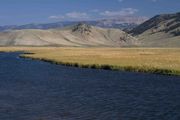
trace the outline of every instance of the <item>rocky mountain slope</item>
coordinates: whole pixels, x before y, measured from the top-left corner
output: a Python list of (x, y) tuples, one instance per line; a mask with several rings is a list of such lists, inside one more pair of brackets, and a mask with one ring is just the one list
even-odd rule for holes
[(139, 39), (142, 44), (142, 46), (162, 47), (179, 47), (180, 45), (180, 13), (177, 13), (173, 14), (168, 14), (158, 15), (145, 22), (132, 30), (133, 31), (130, 31), (131, 34), (139, 38)]
[(124, 46), (134, 46), (138, 45), (138, 43), (137, 39), (136, 39), (130, 35), (118, 29), (106, 29), (92, 26), (85, 24), (80, 23), (80, 24), (59, 29), (51, 29), (45, 30), (35, 29), (31, 29), (15, 30), (0, 32), (0, 45), (3, 46), (54, 46), (117, 46), (115, 47)]

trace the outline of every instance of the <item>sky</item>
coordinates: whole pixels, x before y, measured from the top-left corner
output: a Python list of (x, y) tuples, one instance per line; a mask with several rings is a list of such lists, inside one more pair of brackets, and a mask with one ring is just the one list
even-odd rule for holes
[(31, 23), (49, 23), (59, 21), (76, 21), (93, 20), (107, 18), (114, 18), (128, 16), (141, 16), (150, 18), (151, 17), (158, 14), (171, 13), (180, 12), (180, 0), (0, 0), (0, 25), (19, 25)]

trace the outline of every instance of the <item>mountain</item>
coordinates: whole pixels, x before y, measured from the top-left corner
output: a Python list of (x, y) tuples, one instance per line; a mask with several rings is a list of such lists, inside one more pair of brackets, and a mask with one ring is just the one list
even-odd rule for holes
[(125, 17), (121, 17), (106, 19), (96, 21), (93, 23), (94, 22), (90, 22), (87, 24), (92, 24), (92, 25), (101, 27), (106, 28), (111, 28), (126, 29), (131, 29), (136, 27), (140, 24), (144, 22), (148, 19), (147, 17), (143, 17), (129, 16), (123, 16)]
[(158, 15), (148, 20), (137, 27), (130, 31), (131, 34), (139, 38), (139, 39), (142, 44), (142, 46), (146, 46), (161, 47), (179, 47), (180, 45), (180, 13), (177, 13), (173, 14), (166, 14)]
[(125, 46), (134, 46), (138, 45), (137, 39), (136, 39), (130, 35), (118, 29), (106, 29), (85, 24), (81, 23), (76, 25), (57, 29), (50, 29), (46, 30), (34, 29), (13, 30), (8, 31), (0, 32), (0, 45), (3, 46), (112, 46), (116, 47)]
[[(139, 17), (129, 16), (125, 16), (127, 17), (115, 18), (107, 19), (92, 21), (79, 21), (90, 25), (106, 28), (110, 28), (127, 29), (131, 29), (135, 27), (146, 20), (148, 19), (145, 17)], [(61, 28), (72, 25), (77, 24), (80, 22), (78, 21), (61, 21), (61, 22), (38, 24), (33, 24), (35, 23), (30, 24), (20, 25), (14, 25), (0, 26), (0, 31), (13, 30), (30, 29), (41, 29), (43, 30), (57, 28)]]
[(50, 23), (38, 24), (32, 23), (32, 24), (18, 25), (20, 26), (16, 25), (12, 25), (0, 26), (0, 31), (12, 30), (16, 30), (29, 29), (42, 29), (43, 30), (57, 28), (63, 28), (63, 27), (75, 24), (77, 24), (77, 22), (73, 22), (67, 21), (68, 22), (64, 21), (66, 22), (62, 22)]

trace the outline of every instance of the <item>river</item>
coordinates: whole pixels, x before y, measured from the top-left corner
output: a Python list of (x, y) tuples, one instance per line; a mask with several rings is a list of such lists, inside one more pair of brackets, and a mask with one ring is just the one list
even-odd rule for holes
[(180, 77), (176, 76), (171, 76), (151, 74), (127, 72), (115, 71), (111, 71), (92, 69), (77, 68), (51, 64), (46, 62), (30, 60), (31, 59), (22, 59), (18, 57), (20, 53), (0, 53), (0, 120), (180, 120)]

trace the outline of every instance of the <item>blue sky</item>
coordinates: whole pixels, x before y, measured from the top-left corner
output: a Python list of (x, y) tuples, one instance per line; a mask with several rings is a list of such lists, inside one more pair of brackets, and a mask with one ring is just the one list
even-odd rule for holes
[(72, 21), (77, 20), (91, 20), (105, 18), (109, 18), (125, 16), (142, 16), (151, 17), (157, 14), (180, 12), (180, 1), (178, 0), (0, 0), (0, 25), (18, 24), (18, 25), (22, 24), (31, 23), (45, 23), (50, 22), (72, 20)]

